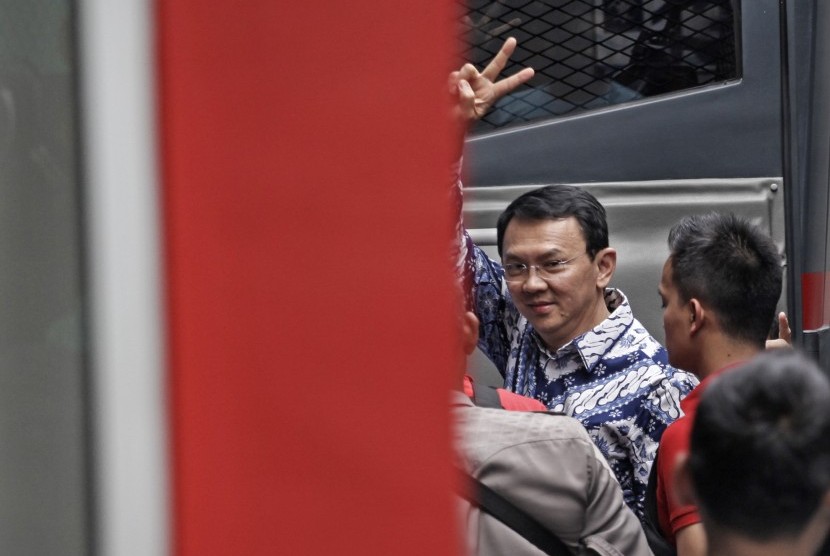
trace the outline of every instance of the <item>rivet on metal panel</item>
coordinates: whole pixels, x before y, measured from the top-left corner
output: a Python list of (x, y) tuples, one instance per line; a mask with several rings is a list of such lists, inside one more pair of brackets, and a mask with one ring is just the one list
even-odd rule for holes
[(779, 188), (779, 184), (777, 183), (771, 183), (769, 187), (772, 192), (777, 192)]

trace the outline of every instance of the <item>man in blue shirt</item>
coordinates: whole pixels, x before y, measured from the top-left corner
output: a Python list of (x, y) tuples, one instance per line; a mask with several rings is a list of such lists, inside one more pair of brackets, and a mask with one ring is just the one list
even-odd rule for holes
[[(680, 400), (698, 383), (694, 376), (669, 366), (665, 349), (634, 318), (624, 293), (608, 287), (616, 267), (616, 251), (609, 246), (605, 208), (588, 192), (576, 187), (561, 185), (544, 187), (527, 193), (512, 201), (497, 223), (497, 243), (501, 262), (493, 261), (473, 243), (460, 224), (460, 182), (455, 190), (459, 224), (458, 270), (467, 284), (472, 304), (481, 323), (479, 346), (503, 375), (506, 389), (540, 400), (550, 409), (579, 419), (610, 464), (622, 488), (626, 504), (642, 519), (646, 484), (658, 442), (666, 426), (681, 415)], [(455, 115), (463, 126), (482, 116), (495, 101), (534, 75), (530, 68), (500, 81), (496, 79), (515, 47), (515, 39), (508, 39), (496, 57), (481, 73), (468, 63), (451, 76), (452, 91), (456, 96)]]

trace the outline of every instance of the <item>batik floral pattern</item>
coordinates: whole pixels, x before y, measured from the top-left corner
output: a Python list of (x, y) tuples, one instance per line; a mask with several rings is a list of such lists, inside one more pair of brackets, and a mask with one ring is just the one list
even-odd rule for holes
[(526, 319), (519, 314), (506, 287), (501, 266), (473, 244), (468, 235), (462, 232), (464, 239), (458, 253), (459, 266), (470, 289), (470, 297), (481, 322), (479, 346), (503, 375), (506, 389), (538, 399), (550, 409), (570, 415), (581, 422), (608, 461), (622, 488), (627, 505), (642, 519), (644, 494), (651, 465), (661, 436), (667, 425), (681, 416), (680, 401), (699, 382), (693, 375), (673, 368), (668, 363), (666, 351), (633, 316), (628, 302), (622, 291), (611, 289), (606, 290), (606, 303), (611, 313), (600, 325), (576, 338), (553, 353), (547, 348)]

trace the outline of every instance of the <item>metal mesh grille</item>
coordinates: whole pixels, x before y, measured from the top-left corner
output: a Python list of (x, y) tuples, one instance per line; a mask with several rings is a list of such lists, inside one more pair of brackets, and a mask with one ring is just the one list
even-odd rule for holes
[(645, 0), (470, 0), (460, 1), (464, 11), (462, 19), (463, 58), (481, 68), (493, 57), (508, 36), (517, 37), (518, 46), (505, 72), (506, 76), (526, 66), (534, 67), (536, 74), (528, 85), (501, 100), (488, 115), (477, 124), (477, 132), (620, 103), (738, 77), (733, 1)]

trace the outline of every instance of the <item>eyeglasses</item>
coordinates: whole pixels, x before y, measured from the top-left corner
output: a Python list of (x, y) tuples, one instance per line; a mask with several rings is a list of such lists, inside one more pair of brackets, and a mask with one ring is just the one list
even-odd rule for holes
[(530, 268), (535, 268), (537, 276), (543, 280), (547, 280), (552, 279), (565, 268), (565, 266), (582, 255), (588, 253), (582, 253), (566, 260), (552, 260), (544, 262), (539, 265), (529, 265), (522, 263), (509, 263), (503, 265), (505, 276), (505, 281), (509, 283), (523, 283), (529, 278), (530, 272)]

